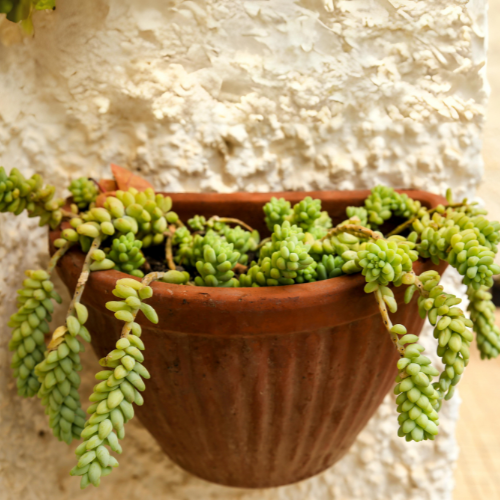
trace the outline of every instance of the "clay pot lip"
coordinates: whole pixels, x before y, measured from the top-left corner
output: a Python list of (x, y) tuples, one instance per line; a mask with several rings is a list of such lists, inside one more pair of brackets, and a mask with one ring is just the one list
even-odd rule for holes
[[(266, 302), (273, 303), (284, 301), (304, 299), (323, 302), (327, 296), (349, 293), (365, 285), (365, 277), (359, 273), (352, 275), (346, 275), (318, 282), (267, 287), (229, 288), (219, 288), (178, 285), (161, 282), (152, 283), (156, 294), (171, 297), (175, 294), (192, 303), (205, 303), (209, 300), (215, 303), (225, 303), (226, 308), (237, 304), (239, 309), (243, 303), (260, 302), (261, 309)], [(186, 202), (193, 200), (204, 203), (222, 202), (229, 203), (234, 202), (265, 203), (272, 197), (283, 197), (292, 202), (308, 196), (342, 201), (366, 198), (371, 191), (366, 190), (336, 191), (329, 191), (249, 193), (242, 192), (230, 193), (162, 193), (171, 196), (175, 205), (175, 200)], [(92, 272), (90, 279), (95, 287), (102, 290), (111, 290), (118, 279), (129, 278), (140, 279), (116, 270)], [(419, 190), (395, 190), (400, 193), (405, 193), (418, 200), (427, 206), (433, 208), (439, 204), (446, 204), (446, 199), (439, 195)], [(84, 255), (79, 249), (73, 248), (61, 260), (58, 266), (65, 266), (70, 258), (74, 267), (83, 267)], [(51, 256), (55, 251), (54, 242), (60, 235), (60, 230), (50, 230), (49, 235)], [(428, 259), (419, 259), (413, 266), (417, 274), (423, 272)]]
[[(160, 194), (166, 195), (171, 197), (174, 203), (177, 200), (182, 202), (195, 201), (198, 203), (213, 203), (222, 202), (229, 203), (234, 202), (252, 204), (260, 203), (264, 204), (273, 197), (278, 198), (284, 198), (288, 201), (295, 203), (307, 196), (324, 200), (334, 200), (338, 202), (355, 202), (358, 200), (363, 200), (370, 194), (371, 190), (367, 189), (360, 190), (331, 190), (297, 191), (255, 192), (245, 192), (241, 191), (230, 193), (217, 193), (191, 192), (175, 193), (163, 191), (156, 191)], [(440, 204), (448, 204), (445, 197), (427, 191), (415, 189), (395, 189), (395, 191), (401, 194), (405, 194), (422, 202), (423, 205), (432, 208)], [(108, 191), (100, 195), (114, 196), (117, 191)]]
[[(152, 286), (156, 288), (161, 285), (160, 290), (169, 290), (180, 292), (188, 298), (192, 300), (201, 295), (209, 295), (214, 301), (236, 301), (241, 302), (242, 298), (255, 300), (260, 298), (265, 299), (273, 298), (279, 300), (284, 292), (287, 299), (295, 296), (299, 299), (303, 292), (309, 295), (317, 288), (319, 297), (324, 293), (345, 292), (365, 285), (365, 280), (361, 273), (350, 275), (345, 275), (317, 282), (289, 285), (283, 285), (268, 287), (250, 287), (220, 288), (200, 286), (191, 286), (172, 284), (159, 281), (154, 282)], [(140, 278), (113, 269), (105, 271), (91, 272), (91, 279), (96, 280), (98, 288), (106, 288), (108, 282), (115, 282), (120, 279), (131, 278), (141, 282)], [(84, 262), (84, 254), (78, 249), (72, 249), (60, 260), (65, 261), (69, 256), (75, 265), (81, 268)], [(414, 270), (417, 274), (423, 272), (426, 263), (429, 259), (420, 259), (413, 264)], [(51, 255), (56, 252), (53, 242), (60, 236), (60, 231), (50, 231)], [(292, 288), (298, 293), (290, 293)]]

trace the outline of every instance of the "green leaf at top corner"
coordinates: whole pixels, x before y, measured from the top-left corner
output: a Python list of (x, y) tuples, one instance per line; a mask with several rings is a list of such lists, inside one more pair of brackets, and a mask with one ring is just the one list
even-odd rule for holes
[(35, 9), (38, 10), (47, 10), (47, 9), (51, 10), (55, 8), (56, 4), (55, 0), (39, 0), (39, 1), (35, 3)]
[(0, 13), (7, 14), (11, 11), (14, 5), (13, 0), (0, 0)]

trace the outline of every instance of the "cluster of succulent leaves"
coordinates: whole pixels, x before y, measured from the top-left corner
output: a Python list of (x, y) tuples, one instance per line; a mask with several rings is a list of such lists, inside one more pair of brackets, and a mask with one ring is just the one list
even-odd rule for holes
[(81, 407), (78, 389), (80, 382), (80, 378), (77, 372), (82, 369), (79, 353), (84, 351), (84, 345), (78, 337), (90, 343), (90, 334), (84, 324), (88, 317), (88, 312), (84, 304), (76, 303), (72, 314), (68, 314), (65, 325), (58, 327), (54, 332), (45, 355), (45, 359), (35, 367), (35, 372), (41, 385), (38, 394), (49, 418), (49, 424), (57, 438), (70, 444), (73, 439), (79, 439), (85, 423), (85, 414)]
[(30, 270), (25, 273), (27, 277), (23, 283), (23, 288), (18, 291), (18, 311), (10, 317), (8, 325), (13, 328), (12, 335), (9, 345), (9, 350), (14, 351), (11, 362), (17, 382), (18, 393), (22, 396), (30, 397), (35, 395), (41, 387), (35, 372), (35, 368), (37, 364), (43, 361), (46, 348), (44, 335), (50, 333), (49, 323), (54, 309), (53, 300), (61, 302), (60, 297), (55, 290), (48, 273), (43, 270), (32, 271)]
[[(63, 222), (55, 246), (59, 248), (53, 260), (75, 245), (88, 255), (65, 323), (54, 330), (47, 348), (44, 337), (49, 333), (53, 302), (61, 302), (49, 278), (55, 263), (47, 270), (28, 271), (18, 298), (19, 308), (8, 323), (13, 329), (10, 346), (19, 395), (27, 397), (38, 395), (46, 409), (54, 435), (61, 440), (84, 439), (77, 449), (78, 462), (70, 474), (81, 477), (81, 486), (96, 485), (119, 464), (110, 452), (121, 453), (126, 424), (134, 415), (134, 404), (142, 406), (145, 381), (150, 376), (144, 365), (144, 345), (136, 318), (139, 312), (155, 324), (159, 320), (155, 310), (145, 302), (154, 294), (150, 284), (154, 279), (177, 285), (213, 287), (254, 287), (305, 284), (360, 272), (365, 277), (365, 292), (374, 296), (387, 330), (400, 356), (395, 389), (400, 435), (410, 442), (435, 438), (438, 432), (439, 412), (444, 400), (450, 399), (468, 363), (474, 331), (482, 358), (494, 358), (500, 353), (500, 331), (494, 320), (494, 307), (488, 290), (500, 268), (494, 262), (500, 235), (500, 223), (487, 221), (484, 211), (467, 202), (453, 203), (449, 194), (448, 205), (429, 210), (419, 202), (386, 186), (375, 186), (362, 206), (346, 208), (346, 219), (335, 226), (319, 200), (307, 197), (293, 206), (287, 200), (272, 198), (263, 208), (265, 222), (272, 235), (261, 241), (260, 234), (238, 219), (196, 216), (183, 223), (172, 209), (171, 199), (148, 188), (141, 191), (131, 187), (109, 193), (99, 203), (96, 182), (81, 177), (70, 184), (72, 206), (66, 211), (62, 200), (54, 200), (55, 188), (44, 185), (38, 174), (27, 180), (15, 169), (8, 174), (0, 167), (0, 211), (40, 217), (40, 224), (56, 228)], [(119, 300), (105, 304), (124, 325), (114, 350), (99, 362), (105, 370), (98, 372), (86, 421), (78, 393), (80, 362), (79, 354), (91, 337), (85, 325), (89, 313), (80, 300), (88, 273), (113, 269), (135, 276), (118, 280), (113, 293)], [(399, 310), (393, 287), (405, 286), (405, 304), (409, 304), (416, 293), (420, 316), (428, 318), (433, 327), (442, 369), (434, 368), (415, 335), (409, 333), (404, 325), (391, 323), (390, 314)], [(458, 306), (462, 300), (445, 291), (435, 270), (416, 276), (412, 265), (418, 258), (431, 259), (436, 266), (443, 260), (458, 270), (467, 286), (470, 318)], [(165, 257), (165, 271), (148, 273), (147, 254), (149, 247), (162, 247)], [(405, 222), (386, 236), (382, 230), (390, 219)]]
[(60, 209), (64, 203), (64, 199), (54, 199), (55, 191), (55, 186), (44, 185), (43, 180), (39, 174), (34, 174), (30, 179), (26, 179), (18, 169), (12, 169), (8, 175), (3, 167), (0, 167), (0, 212), (10, 212), (17, 216), (26, 210), (30, 217), (40, 217), (40, 227), (47, 224), (53, 229), (59, 226), (62, 219), (62, 213)]
[(276, 225), (281, 225), (286, 221), (301, 228), (305, 232), (309, 232), (316, 238), (323, 237), (332, 226), (332, 220), (326, 211), (321, 211), (321, 201), (308, 196), (292, 207), (290, 203), (283, 198), (279, 199), (272, 197), (270, 201), (264, 205), (265, 222), (269, 230), (273, 231)]
[(15, 23), (21, 23), (25, 31), (30, 34), (32, 33), (33, 29), (31, 18), (34, 10), (51, 10), (55, 9), (56, 4), (55, 0), (0, 0), (0, 14), (5, 14), (8, 20)]
[(74, 204), (81, 210), (87, 209), (91, 203), (95, 202), (99, 191), (96, 183), (91, 179), (82, 177), (77, 179), (72, 180), (68, 188), (71, 193), (73, 200)]

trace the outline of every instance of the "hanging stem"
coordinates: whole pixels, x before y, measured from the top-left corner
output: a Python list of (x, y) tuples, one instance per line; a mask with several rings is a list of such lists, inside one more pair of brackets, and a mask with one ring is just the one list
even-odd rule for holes
[[(147, 275), (143, 278), (141, 282), (144, 286), (148, 286), (154, 281), (162, 279), (165, 274), (164, 272), (152, 272)], [(138, 313), (140, 309), (137, 309), (132, 312), (133, 318), (130, 322), (125, 323), (122, 330), (120, 339), (126, 337), (130, 332), (132, 328), (132, 324), (135, 320)]]
[(263, 247), (265, 244), (272, 240), (272, 238), (270, 237), (266, 237), (268, 238), (263, 239), (256, 248), (256, 251)]
[(166, 240), (166, 258), (167, 264), (170, 270), (176, 270), (176, 266), (173, 259), (172, 238), (172, 233), (170, 232), (165, 232)]
[[(48, 265), (47, 269), (47, 273), (51, 275), (60, 259), (75, 242), (66, 241), (65, 245), (58, 249), (51, 258)], [(67, 330), (66, 324), (57, 328), (53, 333), (50, 341), (47, 347), (48, 351), (55, 350), (63, 341), (63, 337)]]
[[(405, 229), (411, 225), (418, 219), (421, 217), (416, 216), (410, 219), (409, 219), (397, 227), (386, 236), (389, 237), (401, 233)], [(450, 208), (457, 208), (465, 206), (471, 206), (477, 204), (476, 202), (469, 204), (466, 199), (462, 203), (449, 204), (444, 206), (445, 209)], [(426, 212), (431, 215), (437, 211), (437, 207)]]
[(69, 241), (65, 241), (67, 242), (53, 254), (49, 262), (49, 264), (47, 268), (47, 272), (50, 276), (51, 275), (58, 263), (60, 259), (74, 243)]
[(337, 234), (346, 232), (360, 238), (377, 239), (383, 239), (383, 237), (375, 232), (363, 226), (351, 224), (345, 224), (343, 225), (339, 225), (332, 229), (323, 237), (318, 241), (323, 241)]
[(72, 219), (73, 218), (80, 217), (80, 215), (73, 213), (73, 212), (62, 209), (60, 209), (61, 212), (63, 217), (66, 218)]
[[(97, 248), (100, 244), (101, 236), (98, 236), (94, 241), (91, 248), (87, 254), (84, 265), (77, 284), (70, 306), (68, 310), (67, 317), (73, 312), (75, 303), (79, 302), (89, 274), (90, 260), (89, 256), (95, 247), (94, 244), (98, 239)], [(68, 330), (65, 323), (54, 330), (47, 348), (48, 352), (55, 350), (63, 341), (63, 337)], [(55, 252), (50, 261), (47, 271), (50, 275), (52, 273), (59, 260), (74, 243), (67, 241), (64, 246), (60, 248), (57, 252)], [(85, 279), (81, 284), (82, 278), (85, 274), (86, 270), (86, 277)]]
[(79, 277), (77, 283), (73, 297), (69, 307), (67, 316), (70, 316), (74, 311), (75, 304), (79, 303), (81, 299), (84, 290), (90, 274), (90, 266), (92, 261), (91, 256), (93, 252), (99, 248), (102, 241), (102, 236), (100, 233), (93, 241), (91, 246), (89, 250), (86, 255), (83, 267)]
[(230, 223), (236, 224), (246, 229), (251, 232), (253, 232), (253, 228), (244, 222), (238, 219), (234, 218), (221, 217), (217, 216), (212, 216), (207, 222), (208, 226), (211, 221), (217, 222)]
[(408, 274), (412, 274), (415, 278), (413, 285), (414, 284), (418, 289), (421, 296), (427, 297), (429, 296), (429, 292), (424, 289), (424, 285), (420, 280), (413, 270), (408, 273)]
[(404, 353), (404, 346), (399, 344), (399, 338), (397, 334), (391, 331), (393, 325), (388, 313), (386, 305), (383, 299), (382, 294), (378, 288), (374, 293), (382, 318), (384, 324), (391, 337), (393, 343), (400, 354), (403, 355)]

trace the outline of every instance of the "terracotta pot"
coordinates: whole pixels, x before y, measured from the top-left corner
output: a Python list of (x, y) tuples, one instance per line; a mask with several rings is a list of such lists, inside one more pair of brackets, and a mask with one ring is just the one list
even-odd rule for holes
[[(153, 283), (154, 297), (148, 301), (159, 313), (159, 324), (155, 327), (140, 317), (146, 349), (145, 364), (153, 376), (147, 383), (144, 407), (135, 407), (139, 419), (157, 440), (167, 455), (182, 468), (206, 480), (230, 486), (257, 488), (285, 485), (311, 477), (330, 467), (345, 454), (392, 386), (396, 371), (397, 354), (384, 328), (374, 299), (363, 292), (364, 277), (354, 274), (316, 283), (280, 287), (221, 289)], [(239, 217), (266, 235), (261, 207), (273, 194), (172, 194), (174, 208), (184, 220), (196, 214)], [(103, 305), (113, 298), (111, 292), (117, 279), (126, 275), (115, 271), (92, 273), (82, 301), (91, 310), (88, 323), (94, 349), (99, 357), (105, 356), (114, 346), (122, 326)], [(321, 199), (336, 224), (344, 219), (346, 205), (361, 205), (368, 191), (347, 192), (273, 193), (295, 202), (308, 194)], [(395, 291), (400, 310), (393, 316), (394, 322), (405, 324), (411, 333), (419, 334), (423, 323), (417, 314), (416, 299), (405, 308), (402, 287)], [(80, 251), (74, 249), (61, 260), (58, 270), (69, 290), (74, 289), (84, 258)], [(442, 198), (425, 192), (413, 191), (410, 195), (431, 207), (443, 202)], [(417, 261), (413, 267), (417, 273), (435, 267), (429, 262)], [(53, 231), (51, 241), (59, 235)]]

